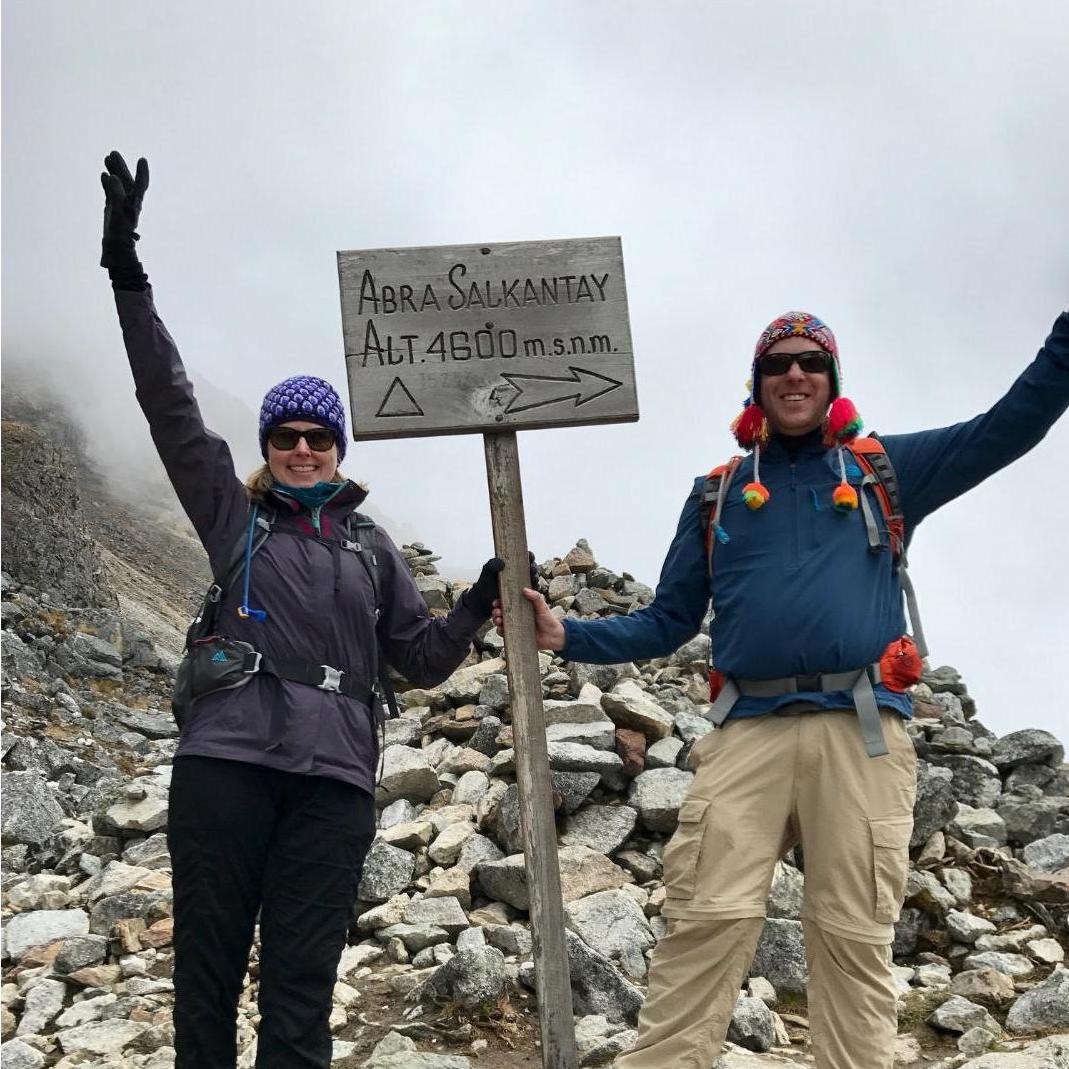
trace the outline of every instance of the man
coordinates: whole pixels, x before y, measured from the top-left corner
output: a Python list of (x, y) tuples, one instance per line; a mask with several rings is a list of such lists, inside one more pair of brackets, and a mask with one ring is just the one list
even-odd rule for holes
[[(657, 946), (635, 1049), (617, 1061), (618, 1069), (709, 1069), (718, 1055), (761, 931), (774, 864), (795, 842), (804, 844), (806, 874), (803, 924), (809, 972), (810, 1029), (817, 1069), (890, 1069), (896, 1031), (896, 993), (890, 970), (893, 931), (905, 885), (915, 789), (915, 754), (903, 722), (912, 715), (907, 685), (918, 677), (920, 659), (906, 631), (901, 568), (904, 550), (861, 464), (857, 411), (841, 394), (838, 351), (831, 329), (810, 313), (791, 312), (769, 324), (756, 345), (750, 401), (732, 429), (749, 454), (728, 478), (695, 481), (664, 564), (654, 602), (630, 616), (594, 621), (558, 620), (535, 590), (524, 592), (535, 608), (537, 644), (575, 662), (614, 663), (666, 655), (697, 633), (712, 598), (712, 657), (723, 686), (710, 716), (723, 725), (704, 736), (691, 752), (696, 775), (679, 812), (679, 828), (663, 854), (669, 931)], [(899, 484), (907, 540), (922, 519), (1034, 447), (1069, 404), (1069, 314), (1062, 314), (1036, 359), (992, 410), (967, 422), (936, 430), (881, 438)]]

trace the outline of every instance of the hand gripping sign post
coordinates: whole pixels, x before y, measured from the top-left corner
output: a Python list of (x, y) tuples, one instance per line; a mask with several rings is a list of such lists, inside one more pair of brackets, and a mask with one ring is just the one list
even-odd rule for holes
[(355, 440), (483, 432), (496, 552), (508, 562), (501, 581), (519, 797), (540, 1017), (544, 1069), (573, 1069), (577, 1066), (550, 776), (533, 619), (521, 590), (530, 582), (516, 430), (634, 421), (638, 412), (620, 239), (589, 239), (339, 252), (338, 257), (344, 338)]

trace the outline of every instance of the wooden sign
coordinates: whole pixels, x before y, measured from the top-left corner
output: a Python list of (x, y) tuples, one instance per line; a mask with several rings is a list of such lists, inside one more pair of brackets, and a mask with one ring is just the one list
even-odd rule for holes
[(638, 409), (620, 238), (582, 239), (338, 252), (344, 343), (356, 440), (513, 430), (636, 421)]

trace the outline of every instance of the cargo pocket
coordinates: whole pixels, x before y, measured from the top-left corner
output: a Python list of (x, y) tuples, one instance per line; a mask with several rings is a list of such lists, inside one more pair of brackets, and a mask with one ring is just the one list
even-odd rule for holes
[(694, 893), (705, 827), (704, 817), (710, 801), (695, 799), (684, 801), (679, 809), (677, 829), (666, 847), (663, 858), (664, 881), (667, 897), (675, 899), (690, 899)]
[(873, 853), (875, 921), (882, 924), (893, 924), (898, 919), (908, 871), (908, 850), (913, 828), (912, 816), (882, 819), (869, 819)]

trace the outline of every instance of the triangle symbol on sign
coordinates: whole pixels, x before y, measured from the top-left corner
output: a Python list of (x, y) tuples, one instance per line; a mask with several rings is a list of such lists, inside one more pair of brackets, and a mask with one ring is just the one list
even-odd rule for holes
[(380, 417), (425, 416), (424, 412), (408, 389), (399, 377), (394, 377), (375, 416)]

